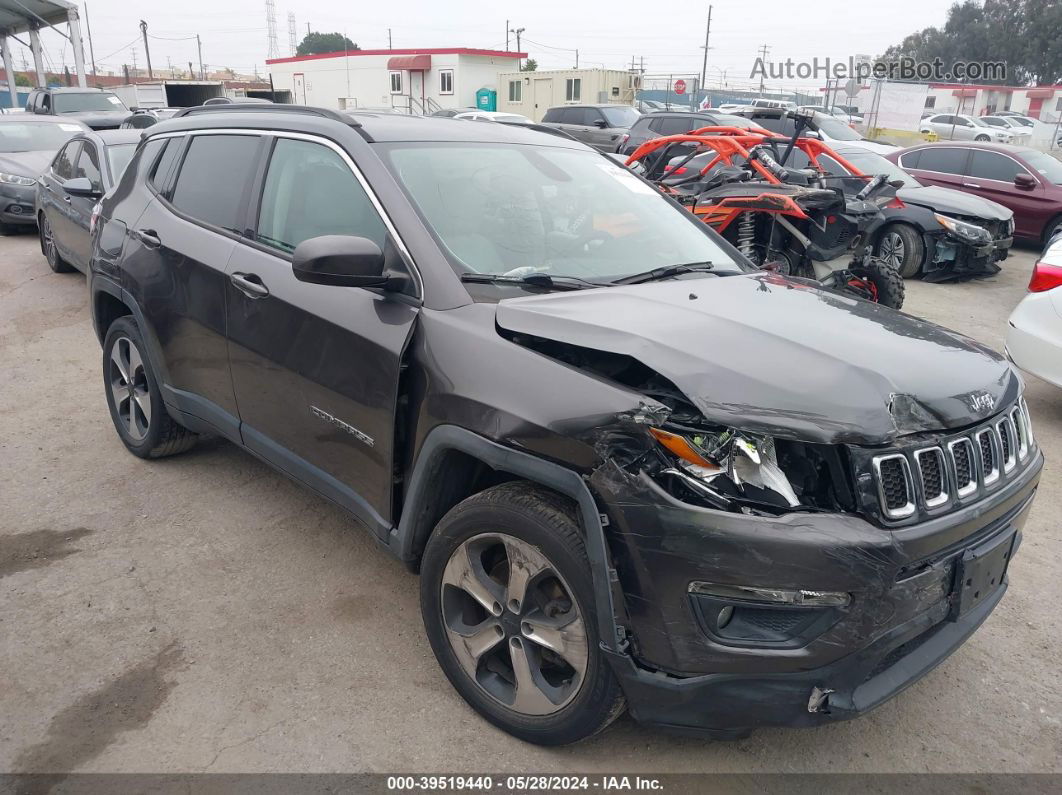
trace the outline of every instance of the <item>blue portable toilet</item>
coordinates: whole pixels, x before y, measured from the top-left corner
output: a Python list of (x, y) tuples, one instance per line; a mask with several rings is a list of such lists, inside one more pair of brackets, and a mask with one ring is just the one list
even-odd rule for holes
[(496, 111), (497, 107), (497, 91), (487, 88), (481, 88), (476, 93), (476, 105), (477, 109), (485, 111)]

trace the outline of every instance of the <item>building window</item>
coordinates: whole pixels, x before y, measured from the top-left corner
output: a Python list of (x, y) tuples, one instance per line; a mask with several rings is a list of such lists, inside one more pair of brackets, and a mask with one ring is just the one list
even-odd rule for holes
[(935, 106), (936, 96), (927, 96), (925, 100), (925, 105), (923, 106), (927, 109), (934, 108)]
[(449, 69), (440, 71), (440, 94), (454, 94), (453, 83), (453, 70)]
[(389, 73), (390, 77), (390, 92), (393, 94), (400, 94), (403, 92), (402, 79), (402, 71), (393, 71)]
[(579, 102), (581, 97), (581, 78), (571, 78), (566, 80), (566, 101)]
[(508, 82), (508, 101), (514, 103), (518, 103), (522, 102), (522, 80), (513, 80)]

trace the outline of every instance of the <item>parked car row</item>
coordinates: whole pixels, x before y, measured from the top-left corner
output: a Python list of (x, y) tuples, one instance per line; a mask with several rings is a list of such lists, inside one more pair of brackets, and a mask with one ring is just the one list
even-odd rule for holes
[(186, 451), (204, 432), (227, 439), (340, 505), (419, 576), (422, 619), (433, 653), (455, 689), (484, 719), (527, 741), (551, 745), (575, 742), (604, 728), (627, 707), (638, 721), (733, 738), (762, 726), (829, 724), (857, 716), (901, 692), (957, 649), (999, 604), (1043, 466), (1017, 376), (1005, 359), (959, 335), (903, 314), (751, 268), (738, 251), (703, 223), (618, 164), (570, 138), (530, 127), (280, 107), (254, 111), (234, 107), (196, 108), (146, 130), (118, 185), (101, 200), (91, 238), (89, 304), (102, 348), (103, 389), (117, 438), (136, 457), (158, 458)]

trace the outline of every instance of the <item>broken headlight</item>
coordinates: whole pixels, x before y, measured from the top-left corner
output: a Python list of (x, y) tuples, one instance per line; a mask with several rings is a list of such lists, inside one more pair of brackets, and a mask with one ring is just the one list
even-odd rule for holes
[(663, 472), (681, 477), (689, 489), (713, 502), (729, 503), (735, 500), (774, 509), (797, 508), (801, 503), (788, 477), (779, 465), (775, 440), (771, 437), (730, 429), (711, 432), (696, 432), (680, 434), (653, 427), (648, 430), (659, 444), (670, 453), (675, 466)]
[(962, 239), (975, 244), (982, 244), (991, 242), (992, 238), (988, 230), (980, 226), (958, 220), (942, 214), (934, 214), (935, 219), (949, 231)]

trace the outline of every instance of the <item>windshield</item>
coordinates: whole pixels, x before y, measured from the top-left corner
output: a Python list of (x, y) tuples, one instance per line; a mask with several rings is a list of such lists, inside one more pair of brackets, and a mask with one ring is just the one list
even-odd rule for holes
[(116, 183), (120, 180), (122, 173), (132, 157), (136, 149), (136, 143), (131, 143), (127, 144), (120, 144), (107, 147), (107, 157), (113, 177), (113, 181)]
[(1021, 153), (1028, 165), (1045, 179), (1056, 185), (1062, 185), (1062, 162), (1051, 155), (1043, 152), (1028, 150)]
[(56, 113), (86, 112), (99, 111), (127, 111), (126, 107), (116, 95), (104, 92), (86, 92), (84, 93), (57, 93), (52, 96), (53, 106)]
[(611, 127), (628, 127), (632, 125), (640, 118), (641, 114), (633, 108), (624, 106), (611, 107), (601, 108), (602, 111)]
[(898, 166), (882, 156), (872, 152), (851, 147), (836, 150), (838, 154), (865, 174), (872, 176), (882, 174), (886, 175), (890, 181), (899, 180), (909, 187), (921, 187), (920, 183), (912, 176), (904, 171)]
[(815, 119), (815, 123), (821, 133), (823, 133), (831, 140), (861, 140), (862, 136), (854, 130), (845, 122), (834, 117), (823, 114), (816, 114)]
[(452, 143), (395, 144), (388, 149), (389, 166), (459, 273), (523, 276), (532, 271), (558, 276), (607, 281), (657, 268), (679, 264), (712, 262), (725, 268), (739, 267), (703, 223), (664, 199), (654, 187), (597, 153), (551, 147), (482, 143)]
[(30, 122), (28, 123), (0, 123), (0, 153), (10, 153), (30, 151), (57, 151), (69, 138), (85, 130), (80, 124)]

